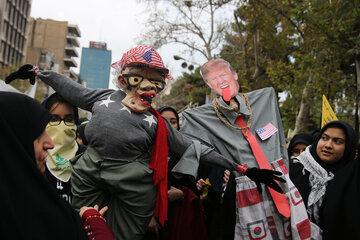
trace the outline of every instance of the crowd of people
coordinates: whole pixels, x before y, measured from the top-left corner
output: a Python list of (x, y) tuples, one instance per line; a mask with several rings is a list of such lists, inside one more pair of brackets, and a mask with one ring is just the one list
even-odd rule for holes
[[(330, 122), (314, 134), (304, 133), (294, 135), (287, 147), (274, 89), (266, 88), (241, 94), (237, 72), (223, 59), (210, 60), (201, 67), (202, 80), (219, 95), (211, 103), (182, 112), (182, 125), (177, 111), (168, 105), (154, 110), (152, 100), (172, 78), (156, 50), (149, 47), (140, 46), (126, 51), (120, 61), (112, 64), (119, 90), (105, 89), (89, 89), (56, 72), (40, 70), (28, 63), (7, 77), (7, 83), (17, 79), (32, 80), (36, 77), (57, 91), (41, 104), (22, 94), (0, 92), (1, 159), (2, 165), (0, 177), (1, 207), (0, 233), (10, 239), (187, 239), (340, 239), (345, 237), (360, 239), (358, 214), (359, 186), (359, 161), (356, 156), (357, 142), (353, 128), (343, 121)], [(93, 113), (90, 119), (79, 119), (78, 107)]]

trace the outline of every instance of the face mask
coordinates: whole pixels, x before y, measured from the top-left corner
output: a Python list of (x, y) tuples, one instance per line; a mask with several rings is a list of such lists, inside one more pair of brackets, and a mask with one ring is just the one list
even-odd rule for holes
[(122, 102), (122, 104), (129, 108), (132, 112), (142, 113), (148, 111), (151, 107), (152, 102), (154, 97), (165, 87), (165, 83), (162, 75), (153, 68), (145, 67), (127, 67), (123, 72), (121, 78), (119, 78), (120, 83), (128, 90), (126, 95)]
[(146, 90), (151, 87), (151, 86), (156, 87), (154, 84), (149, 81), (142, 81), (138, 86), (134, 87), (131, 88), (127, 93), (127, 94), (123, 100), (122, 103), (129, 108), (134, 112), (142, 113), (147, 111), (151, 108), (152, 99), (156, 96), (157, 92), (153, 90)]
[(56, 177), (60, 180), (66, 182), (70, 179), (71, 173), (71, 168), (69, 160), (74, 157), (78, 149), (75, 138), (76, 138), (76, 125), (72, 126), (66, 126), (63, 121), (59, 125), (55, 126), (51, 126), (48, 124), (46, 128), (46, 131), (52, 139), (54, 143), (55, 147), (52, 149), (48, 150), (49, 154), (47, 158), (47, 165), (50, 172)]

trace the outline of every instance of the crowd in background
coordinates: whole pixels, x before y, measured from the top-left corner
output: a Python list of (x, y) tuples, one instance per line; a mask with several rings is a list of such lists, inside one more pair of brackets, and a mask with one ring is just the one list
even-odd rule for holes
[[(97, 161), (101, 158), (95, 153), (90, 154), (92, 149), (86, 136), (88, 119), (79, 119), (78, 108), (56, 93), (45, 99), (41, 106), (35, 101), (21, 94), (9, 93), (0, 93), (1, 159), (3, 163), (0, 176), (1, 194), (0, 203), (5, 215), (0, 221), (1, 233), (14, 239), (41, 239), (52, 234), (54, 239), (113, 239), (115, 230), (110, 228), (103, 215), (107, 210), (107, 206), (77, 206), (80, 216), (71, 206), (74, 195), (84, 190), (71, 191), (72, 179), (77, 179), (84, 186), (96, 185), (101, 188), (103, 177), (99, 176), (91, 183), (85, 175), (97, 168), (112, 171), (112, 167), (105, 162)], [(289, 174), (291, 180), (300, 193), (310, 221), (323, 229), (323, 239), (342, 239), (345, 233), (352, 231), (353, 236), (360, 237), (355, 231), (358, 223), (359, 177), (358, 140), (352, 127), (344, 121), (333, 121), (318, 130), (297, 134), (288, 142)], [(224, 214), (231, 212), (235, 213), (235, 192), (225, 192), (229, 186), (234, 186), (235, 178), (227, 168), (218, 166), (209, 166), (200, 162), (196, 180), (185, 176), (179, 178), (170, 173), (179, 162), (178, 157), (168, 151), (166, 175), (167, 183), (165, 187), (168, 200), (165, 225), (154, 212), (150, 221), (142, 221), (150, 217), (136, 216), (143, 226), (147, 226), (143, 239), (233, 239), (235, 220)], [(164, 125), (178, 139), (172, 143), (183, 142), (187, 147), (194, 144), (177, 134), (181, 129), (178, 112), (170, 106), (163, 106), (157, 110), (159, 128), (155, 134), (159, 135), (161, 119), (165, 119)], [(89, 187), (82, 197), (91, 196), (95, 202), (105, 195), (111, 201), (124, 196), (117, 196), (116, 171), (113, 179), (108, 179), (113, 186), (112, 191), (104, 188), (98, 197)], [(74, 173), (72, 165), (83, 160), (76, 156), (85, 152), (82, 156), (95, 159), (80, 176), (78, 172)], [(140, 71), (133, 74), (134, 70), (130, 67), (126, 84), (134, 85), (146, 78), (139, 77)], [(91, 96), (109, 96), (99, 106), (111, 103), (108, 90), (95, 91), (90, 94), (83, 93), (91, 100)], [(151, 199), (156, 199), (156, 192), (151, 179), (151, 192)], [(159, 88), (164, 87), (159, 80), (148, 77)], [(115, 221), (124, 212), (115, 212), (110, 218)], [(132, 189), (129, 183), (128, 193), (135, 192), (146, 184)], [(230, 92), (224, 92), (224, 96), (233, 97)], [(134, 168), (128, 172), (139, 170), (141, 164)], [(53, 78), (41, 72), (43, 78)], [(161, 139), (152, 145), (162, 144)], [(127, 107), (123, 105), (123, 111), (128, 111)], [(127, 202), (138, 201), (128, 198)], [(175, 149), (180, 146), (168, 146)], [(125, 221), (120, 224), (127, 224), (125, 214)], [(55, 74), (54, 78), (61, 78)], [(156, 207), (149, 204), (149, 208)], [(84, 100), (84, 106), (88, 106)]]
[[(341, 216), (345, 214), (353, 215), (346, 205), (354, 197), (346, 189), (351, 186), (351, 182), (348, 178), (353, 171), (348, 171), (352, 165), (358, 165), (358, 160), (356, 156), (357, 147), (354, 130), (347, 123), (340, 121), (335, 121), (329, 123), (320, 130), (307, 133), (302, 133), (294, 135), (288, 144), (288, 151), (290, 162), (290, 177), (299, 190), (308, 209), (311, 219), (319, 224), (330, 222), (332, 226), (350, 228), (342, 220)], [(191, 181), (179, 183), (174, 182), (169, 185), (169, 220), (164, 227), (160, 226), (155, 217), (150, 222), (144, 239), (178, 239), (175, 234), (187, 235), (183, 232), (179, 233), (182, 225), (186, 225), (186, 222), (179, 222), (177, 214), (182, 214), (181, 202), (191, 195), (197, 202), (197, 208), (190, 209), (199, 213), (196, 219), (196, 239), (213, 239), (213, 232), (217, 231), (216, 218), (222, 212), (218, 212), (222, 201), (224, 187), (229, 180), (229, 172), (224, 169), (202, 166), (199, 171), (197, 183)], [(19, 124), (11, 134), (15, 139), (10, 138), (3, 129), (3, 136), (7, 136), (7, 142), (22, 140), (24, 145), (29, 145), (30, 140), (25, 139), (25, 133), (32, 129), (39, 128), (38, 132), (45, 127), (45, 122), (49, 121), (49, 126), (59, 127), (58, 135), (50, 134), (55, 144), (49, 143), (47, 150), (61, 152), (60, 149), (68, 145), (77, 147), (72, 154), (86, 147), (87, 142), (84, 136), (84, 129), (88, 119), (83, 119), (79, 123), (77, 109), (68, 103), (58, 95), (54, 94), (44, 101), (43, 105), (48, 109), (51, 115), (45, 112), (39, 113), (42, 117), (30, 122), (27, 113), (21, 113), (22, 108), (18, 108), (10, 113), (4, 107), (10, 104), (14, 106), (15, 102), (10, 99), (21, 98), (15, 94), (2, 94), (2, 122), (6, 112), (6, 118), (12, 118), (11, 113), (15, 116), (16, 121), (24, 120), (26, 124)], [(58, 169), (49, 167), (49, 159), (47, 165), (41, 158), (36, 160), (40, 172), (44, 172), (49, 182), (66, 201), (71, 202), (71, 193), (68, 180), (63, 182), (53, 176)], [(179, 117), (175, 109), (167, 106), (157, 109), (175, 129), (180, 129)], [(32, 173), (27, 173), (22, 176), (27, 183), (39, 177), (34, 169)], [(32, 199), (41, 199), (43, 192), (39, 193), (31, 186), (31, 193)], [(19, 162), (12, 177), (18, 176), (24, 166)], [(33, 116), (41, 108), (36, 106), (32, 109), (28, 109)], [(50, 206), (48, 210), (54, 216), (58, 207)], [(11, 146), (18, 152), (24, 147), (17, 146), (12, 142)], [(42, 233), (37, 227), (33, 226), (38, 235)], [(17, 201), (12, 200), (12, 206), (16, 209), (16, 205)], [(5, 172), (14, 171), (8, 165)], [(40, 203), (39, 209), (43, 209), (46, 204)], [(68, 141), (60, 136), (68, 134)], [(338, 193), (341, 189), (344, 193), (340, 198)], [(7, 180), (5, 181), (19, 182), (19, 179)], [(172, 168), (171, 160), (169, 156), (169, 168)], [(338, 201), (345, 203), (340, 208)], [(190, 230), (189, 226), (183, 226), (185, 230)], [(31, 155), (19, 153), (22, 157)], [(6, 175), (2, 174), (2, 183)], [(16, 219), (20, 223), (23, 219)], [(187, 234), (194, 235), (194, 231)], [(28, 101), (27, 97), (21, 97)], [(32, 152), (30, 148), (26, 151)], [(54, 198), (53, 191), (47, 190), (52, 193)], [(195, 239), (193, 235), (190, 239)]]

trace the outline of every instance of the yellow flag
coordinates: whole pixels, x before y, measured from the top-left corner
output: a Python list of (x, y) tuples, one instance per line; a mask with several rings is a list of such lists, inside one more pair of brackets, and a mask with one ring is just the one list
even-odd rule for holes
[(321, 128), (327, 123), (333, 121), (338, 120), (326, 97), (323, 95), (322, 113), (322, 119)]
[(207, 197), (208, 195), (208, 190), (211, 185), (210, 180), (209, 182), (209, 178), (208, 177), (205, 181), (207, 185), (204, 186), (203, 191), (203, 192), (200, 198), (203, 199)]

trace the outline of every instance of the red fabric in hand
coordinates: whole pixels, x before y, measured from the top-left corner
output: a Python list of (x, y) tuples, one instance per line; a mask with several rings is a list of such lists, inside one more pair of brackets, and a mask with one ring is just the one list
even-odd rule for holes
[(182, 201), (177, 201), (174, 203), (172, 213), (170, 217), (170, 231), (169, 240), (207, 240), (208, 238), (205, 222), (205, 213), (202, 206), (200, 198), (193, 191), (188, 188), (184, 186), (179, 186), (179, 189), (183, 191), (184, 197)]

